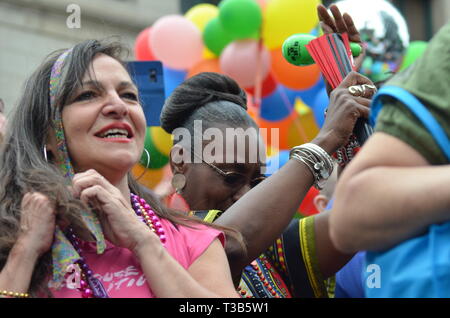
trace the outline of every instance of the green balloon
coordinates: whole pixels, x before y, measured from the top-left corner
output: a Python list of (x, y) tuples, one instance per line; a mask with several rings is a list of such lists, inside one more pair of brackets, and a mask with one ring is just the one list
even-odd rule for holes
[(150, 127), (147, 127), (145, 139), (144, 143), (144, 147), (148, 152), (150, 156), (150, 161), (147, 154), (145, 150), (143, 152), (140, 160), (140, 164), (145, 167), (149, 169), (160, 169), (168, 163), (169, 159), (168, 157), (158, 151), (153, 142), (152, 137), (150, 131)]
[(210, 20), (205, 27), (203, 34), (203, 40), (206, 47), (212, 52), (218, 56), (220, 56), (221, 52), (229, 43), (233, 41), (233, 37), (228, 34), (224, 29), (218, 17), (217, 17)]
[(406, 68), (417, 60), (423, 54), (427, 47), (428, 43), (424, 41), (414, 41), (409, 43), (409, 45), (401, 65), (400, 70), (402, 70)]
[(262, 13), (261, 8), (255, 0), (223, 0), (219, 6), (219, 18), (225, 30), (235, 39), (240, 39), (251, 38), (257, 32), (259, 32), (262, 22)]
[[(316, 39), (316, 36), (309, 34), (305, 34), (299, 33), (291, 36), (285, 40), (282, 46), (282, 53), (286, 60), (291, 64), (298, 66), (305, 66), (310, 65), (315, 63), (315, 62), (307, 50), (306, 45), (312, 40)], [(357, 43), (350, 42), (350, 48), (353, 56), (355, 57), (359, 56), (362, 50), (361, 46)]]

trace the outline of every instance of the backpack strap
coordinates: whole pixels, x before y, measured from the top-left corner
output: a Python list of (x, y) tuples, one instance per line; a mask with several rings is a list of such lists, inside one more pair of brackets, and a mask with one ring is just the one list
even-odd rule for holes
[(379, 113), (383, 105), (380, 99), (383, 96), (390, 96), (400, 101), (418, 118), (433, 137), (437, 144), (450, 161), (450, 141), (445, 132), (438, 122), (420, 101), (412, 94), (403, 88), (389, 85), (381, 88), (375, 96), (372, 102), (370, 120), (370, 124), (374, 126)]

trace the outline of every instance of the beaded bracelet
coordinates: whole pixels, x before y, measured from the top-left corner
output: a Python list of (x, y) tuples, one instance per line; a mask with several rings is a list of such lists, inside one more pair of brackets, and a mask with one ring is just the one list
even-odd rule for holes
[(336, 159), (339, 166), (344, 167), (352, 160), (361, 148), (361, 147), (355, 135), (353, 134), (349, 137), (349, 141), (347, 145), (343, 146), (336, 151), (332, 156)]
[(29, 298), (29, 294), (25, 293), (22, 293), (12, 292), (4, 290), (2, 292), (0, 289), (0, 296), (4, 296), (12, 298)]

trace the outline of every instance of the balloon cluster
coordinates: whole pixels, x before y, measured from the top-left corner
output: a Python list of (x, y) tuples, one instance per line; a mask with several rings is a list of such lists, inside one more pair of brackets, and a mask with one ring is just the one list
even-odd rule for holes
[[(222, 0), (218, 6), (204, 3), (196, 5), (183, 15), (168, 15), (160, 18), (138, 35), (135, 44), (136, 60), (159, 60), (163, 63), (166, 98), (185, 79), (202, 72), (216, 72), (228, 75), (237, 81), (249, 96), (249, 111), (260, 127), (267, 128), (267, 140), (270, 147), (272, 139), (270, 128), (279, 128), (279, 134), (276, 149), (287, 149), (300, 143), (306, 142), (314, 137), (323, 123), (323, 109), (327, 106), (328, 100), (319, 68), (315, 65), (297, 67), (288, 63), (282, 55), (282, 45), (285, 39), (295, 33), (318, 35), (318, 21), (316, 9), (321, 0)], [(160, 170), (168, 160), (168, 148), (164, 149), (156, 139), (161, 138), (165, 141), (170, 141), (159, 128), (149, 126), (145, 146), (152, 157), (148, 169), (153, 171)], [(141, 166), (146, 166), (147, 157), (144, 152), (141, 162)], [(314, 111), (317, 102), (319, 111)]]
[[(316, 8), (321, 0), (222, 0), (218, 6), (204, 3), (196, 5), (183, 15), (168, 15), (160, 18), (140, 33), (135, 42), (136, 60), (159, 60), (163, 63), (166, 98), (184, 80), (201, 72), (218, 72), (232, 77), (244, 88), (249, 96), (249, 113), (263, 130), (269, 148), (273, 148), (273, 154), (311, 140), (317, 133), (324, 121), (324, 111), (328, 104), (328, 95), (318, 66), (314, 64), (300, 67), (288, 63), (282, 55), (282, 43), (291, 35), (301, 33), (320, 36)], [(367, 42), (369, 55), (362, 69), (369, 75), (376, 75), (383, 71), (403, 68), (417, 57), (427, 43), (411, 43), (411, 49), (407, 51), (409, 41), (403, 18), (390, 4), (384, 4), (375, 10), (367, 10), (368, 1), (358, 0), (344, 0), (337, 3), (343, 11), (351, 14)], [(151, 157), (148, 168), (146, 153), (142, 156), (140, 171), (151, 170), (141, 179), (155, 179), (154, 173), (159, 172), (168, 161), (171, 142), (170, 135), (164, 133), (160, 127), (149, 127), (145, 145)], [(377, 55), (377, 48), (382, 47), (388, 51)], [(410, 57), (402, 62), (405, 52)], [(270, 129), (276, 127), (278, 136)], [(386, 1), (376, 0), (377, 3)]]

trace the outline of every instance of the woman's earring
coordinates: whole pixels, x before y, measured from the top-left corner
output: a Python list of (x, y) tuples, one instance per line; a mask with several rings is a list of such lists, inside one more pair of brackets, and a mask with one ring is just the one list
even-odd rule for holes
[(144, 150), (146, 154), (147, 158), (146, 167), (148, 169), (150, 165), (150, 155), (147, 149), (145, 147)]
[(186, 178), (183, 174), (177, 173), (172, 177), (171, 183), (177, 194), (180, 194), (183, 188), (185, 187), (186, 183)]
[(144, 150), (146, 154), (147, 159), (145, 168), (141, 175), (140, 176), (136, 178), (136, 180), (140, 180), (145, 174), (150, 165), (150, 155), (147, 149), (145, 147)]

